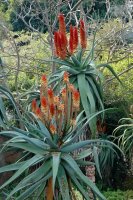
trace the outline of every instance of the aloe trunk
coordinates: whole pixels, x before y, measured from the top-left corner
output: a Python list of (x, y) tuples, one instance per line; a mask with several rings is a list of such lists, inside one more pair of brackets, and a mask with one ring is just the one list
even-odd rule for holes
[[(85, 171), (86, 169), (86, 175), (94, 184), (95, 182), (95, 166), (86, 166)], [(94, 196), (90, 188), (88, 188), (88, 191), (90, 199), (94, 200), (92, 199), (94, 199)]]
[(53, 193), (52, 182), (52, 177), (51, 177), (48, 182), (47, 191), (46, 196), (46, 200), (53, 200), (53, 195), (54, 197)]

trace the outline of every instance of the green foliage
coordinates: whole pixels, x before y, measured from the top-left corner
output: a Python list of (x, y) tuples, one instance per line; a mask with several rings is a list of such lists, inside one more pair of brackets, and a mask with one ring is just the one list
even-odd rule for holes
[[(105, 77), (104, 91), (105, 101), (106, 104), (110, 104), (116, 102), (124, 102), (124, 101), (129, 103), (129, 105), (132, 104), (133, 100), (133, 88), (132, 84), (133, 80), (133, 72), (132, 65), (133, 61), (132, 56), (132, 48), (133, 44), (125, 44), (125, 46), (122, 42), (123, 40), (122, 35), (123, 31), (122, 22), (119, 18), (117, 19), (112, 19), (102, 25), (102, 29), (99, 30), (97, 34), (97, 39), (99, 39), (105, 37), (105, 38), (100, 45), (97, 45), (96, 50), (96, 56), (99, 55), (99, 59), (97, 59), (97, 63), (107, 63), (105, 62), (111, 63), (112, 68), (114, 69), (117, 75), (121, 75), (119, 77), (125, 87), (121, 87), (120, 83), (119, 85), (117, 81), (117, 80), (113, 78), (110, 72), (104, 69), (102, 70)], [(125, 30), (128, 30), (128, 26), (131, 26), (128, 24), (124, 26)], [(109, 33), (108, 36), (104, 34)], [(120, 73), (125, 72), (122, 74)]]
[(133, 198), (133, 191), (132, 190), (122, 191), (121, 190), (113, 191), (108, 190), (107, 192), (104, 192), (104, 194), (107, 199), (108, 200), (128, 200)]
[(0, 8), (1, 12), (6, 12), (8, 9), (8, 4), (4, 2), (0, 2)]
[[(32, 78), (24, 72), (20, 72), (18, 77), (18, 81), (17, 86), (18, 89), (21, 93), (28, 90), (34, 86), (35, 84), (35, 77), (33, 76)], [(11, 80), (8, 81), (11, 91), (15, 91), (16, 90), (14, 80), (15, 80), (15, 76), (13, 76), (12, 75)]]
[(120, 124), (114, 131), (115, 136), (117, 136), (118, 142), (118, 143), (121, 148), (126, 154), (131, 153), (132, 153), (133, 145), (133, 119), (131, 118), (122, 118), (119, 122)]
[[(30, 21), (31, 26), (36, 29), (43, 33), (47, 31), (47, 27), (44, 23), (43, 18), (43, 12), (46, 12), (45, 9), (46, 6), (49, 12), (51, 8), (51, 5), (47, 2), (39, 1), (39, 4), (30, 0), (13, 0), (11, 1), (4, 1), (0, 2), (0, 8), (1, 12), (5, 14), (5, 17), (8, 22), (12, 25), (12, 30), (15, 31), (28, 30), (28, 28), (21, 18), (15, 17), (21, 13), (21, 16), (25, 16), (25, 15), (29, 10), (31, 5), (32, 11), (25, 17), (24, 18), (26, 23), (29, 24)], [(91, 0), (83, 0), (82, 4), (84, 11), (84, 12), (88, 14), (88, 9), (89, 11), (89, 15), (95, 19), (100, 19), (105, 17), (107, 11), (106, 8), (106, 2), (105, 0), (101, 1), (103, 2), (97, 1), (93, 4)], [(70, 8), (67, 3), (63, 3), (61, 7), (61, 13), (62, 11), (65, 15), (69, 12)], [(125, 3), (125, 0), (112, 0), (110, 4), (116, 5), (120, 5)], [(53, 9), (51, 13), (51, 18), (52, 22), (55, 18), (56, 12), (57, 11)], [(58, 3), (58, 1), (57, 0), (53, 2), (55, 6), (55, 8)], [(73, 2), (73, 3), (72, 7), (76, 5), (77, 1), (75, 0)], [(77, 13), (78, 18), (79, 18), (79, 14)], [(35, 11), (38, 10), (38, 13)], [(74, 9), (77, 10), (77, 8)], [(69, 21), (68, 18), (67, 21)], [(72, 22), (73, 24), (73, 19)]]
[(110, 0), (111, 4), (116, 5), (124, 5), (126, 3), (125, 0), (111, 0), (111, 2)]
[[(38, 19), (35, 13), (36, 11), (36, 9), (35, 9), (37, 5), (35, 2), (31, 4), (31, 2), (32, 1), (26, 0), (22, 0), (21, 2), (17, 0), (18, 1), (14, 0), (7, 3), (8, 2), (3, 2), (2, 5), (2, 11), (6, 13), (6, 17), (7, 21), (11, 23), (13, 31), (18, 31), (27, 30), (28, 26), (24, 24), (27, 23), (28, 25), (30, 20), (30, 22), (32, 27), (39, 30), (41, 32), (46, 32), (47, 28), (46, 27), (42, 21), (43, 16), (41, 15), (44, 13), (40, 13), (38, 17)], [(28, 16), (24, 17), (25, 21), (25, 23), (24, 23), (22, 19), (17, 17), (17, 21), (15, 17), (21, 13), (22, 16), (26, 16), (25, 15), (29, 10), (31, 5), (32, 5), (32, 14), (31, 12)], [(44, 8), (44, 4), (42, 3), (40, 3), (40, 5), (42, 8), (42, 9)], [(34, 13), (34, 18), (33, 16)]]
[[(49, 74), (51, 70), (51, 66), (47, 63), (45, 62), (46, 56), (50, 57), (51, 53), (48, 45), (46, 45), (44, 41), (48, 40), (47, 39), (47, 34), (40, 34), (40, 36), (39, 37), (37, 33), (23, 32), (15, 32), (17, 33), (10, 32), (11, 36), (13, 37), (17, 35), (19, 37), (14, 39), (14, 43), (15, 42), (17, 46), (17, 50), (19, 54), (19, 57), (17, 57), (16, 53), (16, 50), (8, 38), (3, 39), (2, 42), (3, 49), (6, 51), (2, 51), (1, 54), (3, 64), (3, 68), (4, 74), (7, 74), (5, 81), (7, 82), (7, 84), (12, 92), (16, 92), (16, 85), (20, 93), (30, 90), (31, 86), (35, 86), (36, 88), (39, 83), (38, 79), (39, 79), (40, 74), (44, 72), (44, 70), (46, 74)], [(22, 41), (23, 42), (27, 42), (28, 44), (21, 46)], [(17, 77), (17, 83), (15, 82), (16, 80), (16, 75)], [(19, 59), (19, 66), (18, 64), (18, 60)], [(16, 55), (16, 56), (10, 56), (12, 55)]]
[[(3, 87), (0, 87), (0, 91), (6, 96), (7, 96), (12, 103), (17, 114), (17, 120), (23, 125), (24, 129), (21, 129), (13, 126), (8, 126), (8, 119), (6, 119), (6, 112), (3, 105), (2, 100), (0, 103), (0, 110), (4, 118), (4, 122), (6, 125), (5, 131), (1, 131), (0, 134), (9, 138), (3, 146), (3, 150), (13, 148), (18, 149), (22, 149), (23, 153), (22, 158), (17, 161), (16, 163), (0, 168), (0, 173), (8, 171), (15, 171), (14, 175), (5, 182), (0, 188), (1, 192), (7, 186), (19, 178), (19, 182), (8, 195), (6, 199), (9, 199), (14, 196), (16, 200), (19, 199), (26, 199), (35, 195), (39, 198), (47, 186), (48, 181), (52, 176), (53, 188), (53, 192), (55, 188), (60, 190), (63, 199), (70, 200), (71, 198), (71, 184), (75, 186), (78, 190), (83, 195), (85, 199), (89, 199), (88, 195), (85, 190), (82, 186), (83, 183), (86, 189), (90, 187), (95, 194), (99, 199), (105, 199), (103, 195), (99, 191), (97, 187), (82, 173), (80, 169), (80, 165), (89, 165), (94, 163), (86, 162), (84, 164), (84, 158), (91, 154), (96, 162), (98, 156), (96, 151), (93, 149), (101, 149), (103, 145), (105, 147), (109, 147), (110, 142), (103, 140), (89, 140), (76, 142), (76, 138), (81, 134), (83, 130), (86, 125), (95, 115), (88, 119), (86, 123), (81, 126), (82, 121), (78, 120), (77, 125), (74, 129), (68, 132), (69, 134), (62, 138), (63, 143), (60, 146), (60, 139), (58, 134), (52, 135), (42, 122), (32, 114), (29, 113), (21, 114), (11, 93)], [(87, 148), (89, 151), (84, 150), (75, 157), (73, 154), (73, 152), (81, 148)], [(96, 163), (96, 167), (99, 168), (97, 161)]]
[[(114, 164), (114, 160), (116, 156), (118, 157), (117, 153), (115, 151), (112, 146), (112, 144), (108, 150), (105, 146), (105, 148), (102, 148), (102, 150), (99, 154), (99, 159), (100, 167), (101, 171), (104, 176), (105, 180), (107, 177), (108, 175), (109, 177), (109, 172), (112, 168)], [(107, 140), (111, 140), (110, 137), (104, 134), (102, 135), (100, 135), (99, 138)]]

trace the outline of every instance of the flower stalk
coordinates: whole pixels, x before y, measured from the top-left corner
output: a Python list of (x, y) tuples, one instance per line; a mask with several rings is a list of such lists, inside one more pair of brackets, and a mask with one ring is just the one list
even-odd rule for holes
[(65, 135), (66, 135), (68, 130), (72, 127), (76, 125), (76, 117), (80, 107), (80, 97), (79, 93), (76, 89), (69, 81), (69, 76), (68, 72), (64, 72), (63, 81), (63, 86), (57, 95), (55, 95), (53, 89), (45, 86), (47, 86), (47, 79), (45, 75), (44, 74), (41, 78), (40, 97), (40, 104), (38, 107), (36, 100), (37, 99), (33, 99), (32, 104), (32, 110), (36, 115), (45, 125), (50, 132), (52, 136), (57, 135), (61, 138)]

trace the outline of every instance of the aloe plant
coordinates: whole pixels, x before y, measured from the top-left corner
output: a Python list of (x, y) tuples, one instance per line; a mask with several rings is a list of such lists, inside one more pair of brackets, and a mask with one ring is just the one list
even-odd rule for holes
[[(79, 90), (81, 99), (81, 108), (85, 110), (85, 113), (88, 118), (98, 111), (102, 110), (104, 109), (102, 79), (102, 75), (100, 71), (100, 67), (109, 69), (112, 74), (120, 81), (112, 67), (108, 64), (102, 64), (96, 65), (94, 62), (94, 52), (96, 44), (95, 39), (95, 33), (94, 36), (94, 40), (90, 51), (87, 56), (85, 50), (87, 47), (87, 35), (85, 25), (82, 19), (80, 21), (80, 27), (79, 31), (81, 36), (78, 38), (78, 28), (76, 27), (70, 26), (70, 34), (69, 41), (67, 40), (65, 20), (64, 16), (61, 14), (59, 17), (59, 31), (54, 33), (55, 53), (55, 58), (51, 61), (60, 65), (55, 73), (51, 75), (49, 84), (55, 84), (55, 89), (61, 84), (64, 71), (69, 72), (70, 76), (70, 82)], [(93, 119), (89, 124), (94, 138), (96, 130), (96, 118)], [(79, 43), (79, 49), (77, 48)], [(79, 40), (80, 37), (80, 41)]]
[(119, 124), (120, 124), (114, 131), (114, 133), (116, 137), (118, 140), (118, 144), (125, 153), (128, 154), (132, 153), (133, 147), (133, 119), (131, 118), (121, 118), (123, 119), (119, 120)]
[[(131, 117), (127, 118), (121, 118), (123, 119), (119, 120), (119, 124), (120, 124), (114, 131), (115, 137), (116, 135), (116, 139), (118, 142), (118, 146), (122, 149), (125, 154), (126, 158), (127, 156), (129, 161), (131, 172), (132, 174), (133, 172), (133, 120), (133, 116), (131, 113)], [(133, 107), (132, 105), (131, 108)]]
[[(108, 148), (111, 144), (117, 148), (117, 146), (110, 142), (105, 140), (89, 140), (76, 142), (77, 137), (82, 133), (85, 127), (96, 115), (101, 113), (101, 111), (88, 119), (82, 117), (84, 111), (79, 113), (80, 98), (79, 93), (74, 86), (70, 84), (68, 74), (64, 73), (64, 82), (59, 93), (55, 95), (52, 89), (48, 87), (47, 77), (43, 75), (41, 79), (40, 98), (40, 103), (35, 98), (32, 102), (32, 109), (33, 113), (28, 113), (22, 115), (19, 110), (12, 95), (6, 89), (5, 91), (0, 87), (1, 92), (8, 96), (13, 105), (18, 117), (17, 119), (23, 123), (23, 129), (6, 124), (6, 130), (1, 131), (0, 135), (5, 136), (9, 139), (3, 145), (2, 151), (13, 148), (17, 150), (20, 149), (23, 153), (21, 158), (14, 163), (0, 168), (0, 173), (11, 171), (15, 171), (11, 178), (8, 179), (4, 184), (0, 186), (0, 193), (2, 193), (7, 186), (14, 183), (14, 189), (7, 195), (6, 200), (13, 198), (17, 200), (32, 198), (37, 199), (43, 198), (50, 199), (58, 199), (69, 200), (74, 198), (74, 187), (82, 194), (85, 199), (89, 200), (89, 194), (86, 192), (88, 187), (89, 187), (98, 199), (105, 199), (105, 198), (93, 182), (81, 172), (80, 166), (92, 165), (96, 165), (97, 169), (100, 175), (100, 169), (98, 159), (98, 153), (103, 146)], [(95, 163), (84, 161), (87, 156), (95, 157), (94, 158)], [(79, 154), (75, 156), (74, 152), (82, 147), (82, 150)], [(0, 104), (0, 110), (4, 113), (3, 104)], [(18, 183), (15, 185), (15, 180)]]

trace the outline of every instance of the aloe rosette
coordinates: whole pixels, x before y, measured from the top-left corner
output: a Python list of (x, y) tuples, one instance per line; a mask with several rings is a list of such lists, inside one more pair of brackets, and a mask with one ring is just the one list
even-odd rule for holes
[[(105, 67), (109, 69), (116, 78), (120, 81), (113, 69), (110, 65), (106, 64), (95, 65), (94, 60), (94, 55), (95, 39), (94, 39), (91, 50), (87, 56), (85, 51), (87, 47), (87, 33), (84, 21), (81, 19), (79, 23), (80, 25), (79, 29), (75, 26), (70, 25), (70, 30), (69, 39), (67, 38), (65, 20), (64, 16), (61, 13), (59, 16), (59, 30), (54, 33), (55, 54), (55, 58), (51, 61), (59, 64), (60, 66), (55, 73), (51, 75), (50, 80), (50, 84), (55, 83), (55, 90), (61, 83), (64, 71), (69, 72), (70, 76), (70, 81), (78, 90), (80, 94), (81, 100), (81, 108), (84, 109), (85, 113), (88, 118), (97, 112), (104, 109), (103, 100), (102, 73), (101, 75), (100, 68)], [(95, 134), (96, 128), (96, 118), (92, 118), (94, 119), (89, 123), (91, 131)]]
[(118, 144), (120, 147), (125, 153), (126, 154), (130, 154), (128, 155), (132, 154), (133, 148), (133, 119), (131, 114), (131, 118), (123, 118), (119, 120), (119, 126), (114, 130), (114, 134), (115, 134), (117, 141), (118, 139)]
[[(0, 173), (11, 171), (15, 173), (4, 184), (0, 186), (0, 192), (1, 194), (8, 185), (14, 184), (14, 188), (11, 192), (7, 194), (6, 200), (13, 198), (17, 200), (32, 198), (33, 199), (57, 199), (69, 200), (73, 198), (75, 194), (74, 189), (79, 191), (85, 199), (89, 200), (88, 187), (92, 190), (96, 198), (105, 200), (105, 198), (93, 182), (87, 177), (83, 173), (80, 168), (80, 166), (93, 165), (95, 164), (99, 173), (100, 174), (98, 158), (98, 153), (103, 146), (108, 148), (109, 144), (115, 145), (109, 141), (101, 140), (89, 140), (76, 142), (77, 137), (82, 133), (85, 127), (96, 115), (93, 116), (88, 119), (81, 117), (83, 112), (79, 113), (80, 101), (80, 96), (77, 90), (69, 81), (69, 74), (65, 72), (63, 76), (63, 84), (59, 93), (55, 93), (48, 85), (47, 77), (44, 74), (41, 79), (40, 96), (40, 102), (33, 98), (32, 105), (32, 109), (33, 113), (26, 113), (26, 117), (22, 116), (17, 107), (14, 99), (10, 92), (3, 90), (3, 92), (10, 100), (14, 106), (15, 112), (17, 113), (18, 119), (23, 125), (23, 130), (19, 128), (10, 126), (7, 123), (6, 130), (0, 132), (0, 134), (9, 138), (3, 146), (2, 151), (14, 148), (22, 151), (22, 155), (20, 159), (14, 163), (0, 168)], [(95, 163), (89, 162), (84, 159), (89, 156), (94, 157)], [(74, 152), (82, 147), (82, 150), (79, 154), (75, 156)], [(5, 116), (3, 106), (1, 106), (0, 110)], [(0, 91), (2, 92), (2, 87), (0, 87)], [(15, 184), (16, 180), (18, 184)]]

